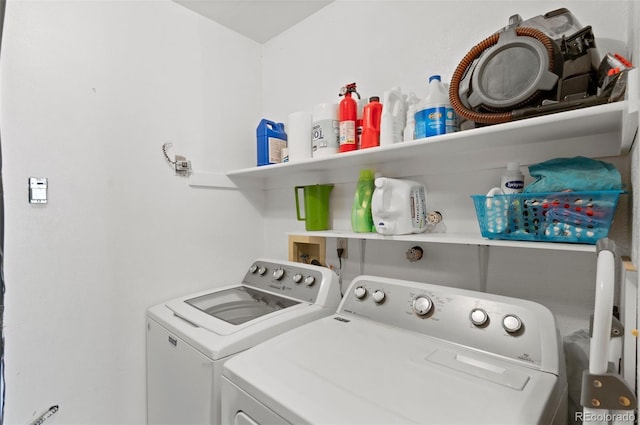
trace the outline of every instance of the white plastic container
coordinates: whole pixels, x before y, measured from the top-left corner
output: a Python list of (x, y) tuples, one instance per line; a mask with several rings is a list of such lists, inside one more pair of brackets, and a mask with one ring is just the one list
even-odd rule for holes
[(384, 92), (382, 103), (383, 107), (381, 116), (380, 141), (380, 146), (389, 145), (395, 143), (399, 143), (403, 141), (403, 133), (406, 122), (406, 105), (399, 87), (395, 87), (390, 90)]
[(406, 98), (407, 111), (406, 118), (406, 123), (405, 127), (403, 131), (403, 141), (410, 141), (415, 139), (415, 114), (417, 106), (420, 100), (415, 94), (416, 93), (411, 92)]
[[(415, 116), (415, 135), (416, 139), (424, 138), (447, 133), (447, 125), (449, 126), (450, 131), (455, 128), (455, 114), (449, 100), (448, 90), (445, 84), (442, 84), (440, 75), (434, 75), (429, 78), (429, 83), (427, 96), (417, 105)], [(447, 117), (450, 117), (449, 122), (447, 123)]]
[(312, 157), (312, 139), (311, 141), (312, 114), (306, 111), (301, 111), (290, 113), (288, 117), (286, 129), (288, 137), (287, 141), (288, 157), (288, 162), (294, 162)]
[(338, 107), (338, 103), (322, 103), (315, 106), (313, 110), (311, 134), (312, 142), (312, 155), (314, 158), (337, 153), (339, 149), (339, 130)]
[(428, 226), (426, 204), (426, 187), (422, 184), (415, 181), (378, 177), (375, 181), (375, 188), (372, 198), (372, 215), (376, 232), (385, 235), (398, 235), (424, 232)]
[(406, 125), (403, 132), (403, 141), (411, 141), (415, 139), (415, 117), (416, 105), (410, 104), (407, 111)]
[(507, 168), (503, 173), (501, 177), (500, 188), (504, 194), (522, 193), (524, 186), (524, 175), (520, 170), (520, 166), (519, 162), (510, 162), (507, 164)]

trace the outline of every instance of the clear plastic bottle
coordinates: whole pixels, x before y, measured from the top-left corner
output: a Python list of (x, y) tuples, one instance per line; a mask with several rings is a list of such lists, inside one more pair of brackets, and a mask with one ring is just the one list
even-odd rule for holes
[(373, 193), (375, 189), (374, 178), (374, 171), (370, 169), (365, 169), (360, 171), (360, 176), (356, 186), (351, 216), (352, 231), (359, 233), (366, 233), (375, 231), (372, 215), (371, 204)]

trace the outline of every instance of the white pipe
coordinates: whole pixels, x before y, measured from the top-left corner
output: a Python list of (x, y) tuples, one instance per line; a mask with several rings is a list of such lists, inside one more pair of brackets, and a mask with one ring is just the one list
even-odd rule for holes
[(593, 374), (602, 374), (607, 372), (609, 352), (609, 342), (611, 331), (614, 291), (615, 262), (613, 252), (606, 250), (602, 250), (598, 255), (597, 260), (596, 283), (596, 290), (593, 325), (592, 337), (590, 345), (590, 352), (589, 371)]
[[(615, 260), (613, 252), (606, 249), (598, 251), (596, 277), (596, 289), (593, 324), (592, 327), (592, 336), (590, 344), (589, 371), (592, 374), (603, 374), (607, 372), (609, 355), (609, 345), (611, 330), (614, 293), (615, 275)], [(606, 410), (584, 407), (584, 422), (592, 424), (607, 424), (609, 420), (596, 420), (603, 417), (603, 415), (610, 412)]]

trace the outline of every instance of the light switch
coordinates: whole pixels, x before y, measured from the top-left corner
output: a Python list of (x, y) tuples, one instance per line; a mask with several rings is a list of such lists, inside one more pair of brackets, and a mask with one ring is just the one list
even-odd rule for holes
[(48, 182), (46, 178), (41, 178), (29, 177), (29, 202), (33, 204), (40, 204), (47, 203), (47, 194)]

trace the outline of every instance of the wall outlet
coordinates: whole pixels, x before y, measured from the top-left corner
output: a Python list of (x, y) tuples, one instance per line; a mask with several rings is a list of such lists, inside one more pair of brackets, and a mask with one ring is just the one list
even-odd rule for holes
[(183, 176), (188, 176), (191, 171), (191, 163), (184, 157), (176, 155), (175, 160), (175, 171), (176, 175)]
[(347, 244), (348, 240), (347, 238), (337, 238), (337, 249), (342, 249), (343, 251), (341, 258), (344, 259), (348, 258), (348, 249), (347, 251), (348, 243)]

